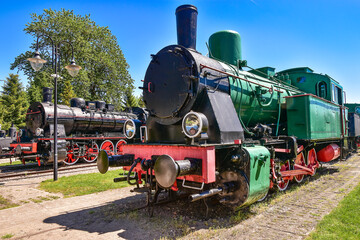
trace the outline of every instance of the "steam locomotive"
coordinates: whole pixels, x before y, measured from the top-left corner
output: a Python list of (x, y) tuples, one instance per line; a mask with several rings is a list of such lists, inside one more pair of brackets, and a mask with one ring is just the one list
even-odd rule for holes
[[(135, 186), (137, 191), (147, 191), (149, 207), (156, 203), (160, 192), (165, 191), (170, 193), (187, 192), (192, 202), (210, 197), (217, 198), (220, 203), (235, 207), (244, 206), (263, 199), (271, 188), (276, 187), (281, 191), (286, 190), (290, 181), (302, 182), (306, 175), (314, 175), (321, 162), (326, 162), (336, 159), (344, 159), (346, 155), (355, 149), (360, 128), (359, 118), (355, 121), (348, 118), (348, 109), (344, 104), (344, 92), (342, 86), (330, 76), (316, 73), (308, 67), (295, 68), (277, 72), (271, 66), (245, 71), (248, 63), (242, 59), (240, 35), (234, 31), (222, 31), (214, 33), (209, 39), (209, 54), (205, 56), (196, 51), (196, 41), (197, 7), (190, 5), (182, 5), (176, 9), (178, 44), (163, 47), (152, 59), (147, 69), (142, 89), (145, 104), (149, 114), (145, 129), (145, 143), (125, 144), (122, 154), (110, 156), (104, 151), (99, 152), (97, 163), (100, 172), (105, 173), (110, 166), (122, 166), (129, 174), (125, 177), (115, 178), (114, 181), (126, 181)], [(353, 121), (353, 131), (349, 132), (348, 121)], [(140, 129), (135, 127), (132, 133), (139, 134)]]
[[(72, 98), (70, 101), (70, 107), (65, 105), (58, 105), (57, 109), (58, 119), (58, 161), (70, 165), (75, 164), (80, 158), (87, 162), (92, 162), (96, 161), (99, 150), (104, 150), (109, 154), (122, 153), (122, 147), (126, 142), (127, 139), (123, 133), (123, 125), (142, 125), (146, 118), (146, 112), (139, 108), (134, 108), (134, 112), (118, 112), (114, 111), (114, 106), (101, 101), (86, 101), (81, 98)], [(11, 141), (10, 148), (2, 147), (3, 150), (11, 150), (4, 156), (14, 155), (20, 158), (24, 162), (29, 160), (38, 161), (39, 166), (43, 161), (45, 164), (53, 162), (54, 130), (54, 106), (51, 102), (52, 96), (52, 88), (43, 88), (43, 102), (35, 102), (31, 104), (26, 113), (26, 129), (19, 131), (18, 135), (11, 138), (2, 139), (3, 145), (9, 144), (3, 141)]]

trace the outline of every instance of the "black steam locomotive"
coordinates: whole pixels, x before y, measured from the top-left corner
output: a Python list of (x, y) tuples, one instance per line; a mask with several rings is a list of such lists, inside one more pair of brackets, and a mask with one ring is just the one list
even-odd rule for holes
[[(100, 150), (104, 150), (111, 154), (122, 152), (122, 147), (126, 142), (126, 137), (123, 132), (124, 125), (131, 126), (141, 126), (146, 120), (146, 112), (140, 108), (136, 108), (131, 112), (120, 112), (114, 111), (114, 106), (101, 101), (86, 101), (81, 98), (74, 98), (69, 101), (71, 106), (61, 105), (57, 105), (58, 123), (58, 161), (70, 165), (75, 164), (80, 158), (87, 162), (93, 162), (97, 159), (97, 155)], [(26, 130), (20, 130), (17, 137), (10, 144), (11, 153), (23, 160), (34, 160), (39, 162), (49, 163), (53, 162), (54, 126), (54, 106), (51, 102), (52, 96), (52, 89), (48, 88), (43, 88), (43, 102), (36, 102), (31, 104), (26, 113)], [(129, 140), (136, 136), (129, 136)], [(2, 149), (6, 150), (6, 147)]]
[[(183, 5), (176, 9), (178, 31), (178, 44), (165, 47), (152, 57), (145, 76), (143, 88), (144, 101), (150, 114), (146, 124), (146, 143), (132, 144), (125, 145), (122, 154), (110, 156), (104, 151), (100, 151), (97, 162), (99, 171), (104, 174), (110, 166), (121, 166), (129, 172), (127, 176), (114, 179), (114, 181), (126, 181), (137, 186), (134, 190), (147, 191), (149, 207), (156, 202), (160, 192), (165, 191), (169, 193), (187, 192), (192, 202), (214, 196), (222, 203), (234, 207), (247, 205), (264, 198), (270, 188), (275, 187), (282, 191), (286, 189), (291, 180), (301, 182), (306, 175), (314, 175), (321, 162), (327, 162), (338, 158), (342, 159), (356, 145), (352, 142), (355, 136), (350, 137), (348, 129), (348, 109), (344, 104), (343, 90), (339, 83), (327, 75), (317, 74), (307, 67), (291, 69), (276, 73), (274, 68), (268, 67), (243, 71), (247, 64), (242, 58), (241, 53), (240, 35), (234, 31), (221, 31), (213, 34), (209, 39), (209, 58), (196, 51), (196, 34), (197, 8), (191, 5)], [(138, 135), (141, 130), (135, 126), (134, 133)], [(360, 125), (354, 127), (359, 130)]]

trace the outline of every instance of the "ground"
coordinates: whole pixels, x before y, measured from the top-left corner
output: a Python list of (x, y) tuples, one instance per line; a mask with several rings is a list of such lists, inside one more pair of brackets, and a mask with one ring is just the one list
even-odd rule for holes
[(223, 207), (213, 206), (208, 219), (205, 219), (205, 208), (201, 201), (190, 204), (185, 200), (181, 200), (168, 204), (155, 207), (154, 212), (154, 217), (148, 218), (146, 209), (134, 211), (128, 210), (145, 205), (145, 194), (130, 192), (130, 188), (119, 189), (78, 197), (64, 198), (59, 194), (47, 193), (37, 189), (38, 183), (49, 177), (14, 180), (1, 183), (0, 194), (21, 206), (0, 210), (0, 237), (13, 235), (12, 239), (157, 239), (161, 238), (214, 239), (303, 239), (315, 228), (316, 224), (338, 204), (340, 200), (360, 182), (360, 156), (354, 156), (346, 161), (336, 162), (332, 164), (327, 164), (321, 169), (321, 173), (299, 186), (294, 185), (289, 192), (282, 194), (274, 194), (265, 203), (255, 204), (249, 208), (236, 212)]

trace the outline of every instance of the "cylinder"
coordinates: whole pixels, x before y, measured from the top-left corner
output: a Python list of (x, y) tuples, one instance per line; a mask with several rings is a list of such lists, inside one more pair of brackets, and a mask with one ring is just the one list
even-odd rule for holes
[(160, 186), (166, 189), (171, 187), (175, 182), (177, 177), (182, 176), (196, 174), (200, 168), (200, 164), (201, 160), (199, 159), (188, 159), (175, 161), (171, 156), (167, 155), (161, 155), (156, 159), (154, 167), (155, 177)]
[(107, 172), (109, 167), (124, 166), (131, 166), (134, 162), (134, 155), (132, 154), (118, 155), (108, 156), (107, 152), (103, 150), (101, 150), (98, 155), (97, 161), (97, 165), (99, 172), (103, 174)]
[(53, 89), (48, 87), (44, 87), (43, 90), (43, 102), (49, 102), (49, 104), (52, 100), (52, 93)]
[(192, 5), (180, 5), (176, 10), (177, 35), (178, 41), (178, 45), (181, 45), (187, 48), (191, 48), (195, 50), (196, 48), (196, 44), (197, 22), (197, 16), (198, 12), (196, 7)]
[(317, 156), (317, 160), (321, 162), (328, 162), (333, 160), (339, 157), (341, 153), (341, 148), (336, 144), (331, 144), (327, 146), (319, 151), (318, 150)]

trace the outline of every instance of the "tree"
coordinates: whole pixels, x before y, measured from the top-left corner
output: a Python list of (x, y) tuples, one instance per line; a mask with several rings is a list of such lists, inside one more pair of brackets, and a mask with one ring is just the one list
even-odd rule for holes
[(3, 110), (2, 116), (3, 120), (2, 125), (2, 129), (8, 129), (12, 123), (16, 126), (20, 128), (25, 126), (26, 111), (28, 107), (28, 104), (26, 92), (24, 91), (18, 75), (13, 74), (9, 74), (9, 76), (6, 80), (4, 84), (3, 91), (1, 97), (1, 99)]
[(63, 84), (64, 85), (63, 87), (64, 91), (60, 94), (60, 99), (61, 99), (60, 103), (66, 105), (70, 105), (70, 99), (75, 97), (75, 93), (74, 92), (70, 81), (69, 80), (65, 80)]
[(143, 96), (141, 93), (141, 95), (137, 97), (139, 107), (145, 108), (146, 107), (144, 101), (143, 100)]
[(138, 107), (139, 106), (138, 104), (138, 100), (133, 94), (133, 90), (132, 88), (128, 88), (125, 92), (124, 101), (124, 108), (134, 107)]
[[(59, 83), (59, 98), (60, 102), (68, 100), (63, 100), (65, 89), (70, 82), (75, 95), (90, 100), (103, 100), (107, 102), (112, 103), (117, 107), (121, 106), (123, 95), (126, 89), (133, 86), (133, 81), (128, 71), (129, 67), (119, 46), (116, 38), (107, 27), (98, 26), (95, 22), (90, 19), (90, 15), (75, 15), (73, 11), (61, 9), (60, 11), (49, 9), (39, 15), (35, 13), (31, 14), (32, 21), (26, 25), (24, 31), (35, 38), (39, 35), (44, 34), (50, 36), (55, 42), (68, 41), (74, 45), (76, 63), (82, 67), (82, 69), (76, 78), (71, 78), (69, 74), (63, 69), (64, 66), (68, 65), (71, 58), (71, 48), (66, 44), (62, 44), (61, 51), (61, 68), (60, 75), (64, 78), (61, 80), (64, 84)], [(39, 40), (39, 50), (42, 57), (48, 61), (40, 71), (44, 71), (44, 74), (35, 73), (26, 59), (33, 56), (36, 45), (34, 42), (29, 48), (33, 49), (17, 56), (11, 65), (11, 69), (17, 69), (23, 71), (30, 81), (29, 90), (32, 90), (30, 98), (33, 101), (41, 91), (42, 84), (52, 86), (53, 79), (49, 75), (54, 72), (52, 67), (51, 40), (42, 36)]]

